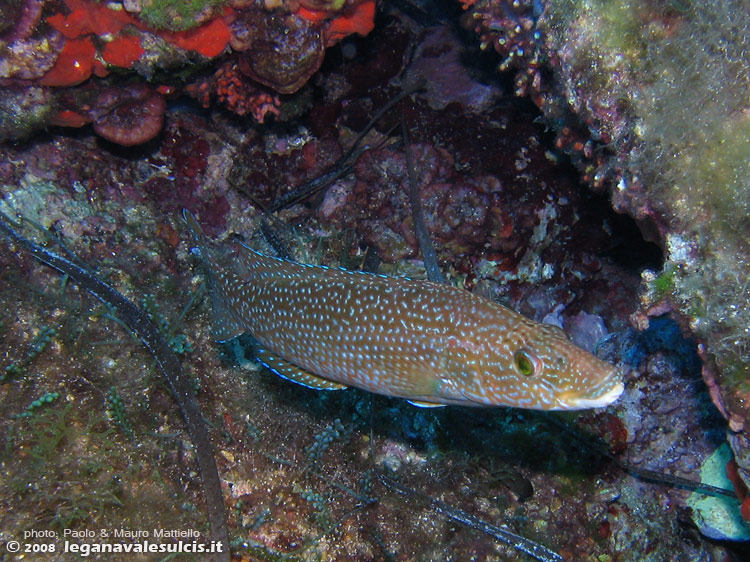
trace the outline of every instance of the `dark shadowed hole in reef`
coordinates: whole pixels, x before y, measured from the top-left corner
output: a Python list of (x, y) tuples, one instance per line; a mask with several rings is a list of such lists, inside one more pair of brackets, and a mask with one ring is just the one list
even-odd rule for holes
[[(526, 197), (522, 191), (513, 187), (500, 170), (501, 165), (489, 148), (477, 147), (475, 134), (487, 132), (480, 122), (510, 115), (509, 135), (536, 134), (547, 151), (558, 159), (558, 163), (539, 175), (553, 184), (556, 175), (565, 176), (580, 193), (574, 211), (582, 217), (579, 233), (605, 225), (607, 240), (602, 242), (601, 230), (596, 235), (599, 240), (595, 255), (624, 269), (639, 273), (644, 269), (661, 270), (664, 255), (658, 244), (645, 239), (638, 225), (630, 216), (616, 213), (612, 208), (607, 193), (595, 193), (582, 183), (579, 173), (567, 157), (554, 147), (555, 133), (546, 123), (538, 109), (528, 98), (513, 96), (515, 71), (498, 72), (498, 56), (492, 49), (480, 50), (476, 34), (461, 27), (458, 22), (462, 11), (458, 3), (447, 0), (390, 0), (378, 15), (376, 29), (366, 37), (353, 36), (329, 50), (318, 77), (343, 74), (351, 88), (344, 97), (345, 105), (338, 113), (320, 101), (326, 94), (320, 78), (312, 88), (316, 111), (301, 115), (298, 121), (313, 131), (336, 127), (335, 120), (357, 131), (373, 112), (398, 94), (409, 59), (427, 30), (435, 26), (449, 26), (463, 48), (461, 63), (475, 82), (495, 88), (503, 93), (486, 112), (465, 127), (461, 127), (464, 109), (454, 103), (441, 111), (430, 111), (421, 93), (415, 94), (384, 116), (375, 128), (384, 134), (403, 117), (412, 125), (412, 142), (426, 142), (447, 149), (456, 160), (464, 162), (469, 175), (494, 174), (503, 181), (508, 198)], [(331, 123), (321, 124), (327, 108), (333, 117)], [(507, 141), (498, 135), (493, 141), (502, 145)], [(402, 24), (407, 18), (415, 21), (417, 26)]]
[[(611, 259), (616, 265), (639, 272), (645, 269), (660, 271), (663, 263), (663, 253), (658, 244), (645, 240), (637, 224), (630, 216), (614, 212), (606, 195), (592, 193), (587, 205), (591, 207), (593, 213), (601, 213), (611, 228), (610, 245), (600, 256)], [(583, 185), (581, 189), (587, 189)]]
[[(605, 195), (592, 193), (589, 204), (593, 213), (600, 212), (604, 216), (611, 229), (610, 246), (600, 256), (609, 259), (615, 264), (627, 269), (640, 272), (646, 269), (660, 271), (663, 265), (664, 257), (662, 249), (658, 244), (646, 240), (636, 222), (630, 216), (614, 212), (610, 204), (609, 197)], [(583, 185), (581, 189), (588, 189)]]

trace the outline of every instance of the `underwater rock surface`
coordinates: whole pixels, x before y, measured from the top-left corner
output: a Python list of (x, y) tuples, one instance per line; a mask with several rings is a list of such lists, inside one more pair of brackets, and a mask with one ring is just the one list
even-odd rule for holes
[[(739, 506), (733, 499), (710, 497), (699, 494), (694, 494), (688, 499), (687, 504), (692, 510), (692, 516), (694, 521), (703, 535), (716, 540), (727, 540), (746, 541), (750, 540), (750, 528), (744, 521)], [(732, 484), (726, 474), (727, 464), (731, 461), (732, 453), (727, 444), (722, 444), (714, 453), (705, 460), (701, 468), (701, 479), (703, 483), (721, 487), (728, 487)]]

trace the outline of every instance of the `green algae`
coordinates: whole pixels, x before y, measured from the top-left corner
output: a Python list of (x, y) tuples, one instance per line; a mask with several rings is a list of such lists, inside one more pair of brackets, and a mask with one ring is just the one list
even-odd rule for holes
[[(93, 413), (83, 417), (71, 404), (49, 409), (27, 418), (19, 418), (9, 430), (2, 461), (6, 467), (6, 476), (0, 487), (13, 492), (13, 498), (39, 506), (39, 520), (25, 522), (23, 526), (30, 526), (34, 523), (46, 523), (59, 530), (70, 528), (93, 520), (108, 510), (122, 505), (117, 489), (113, 487), (115, 468), (113, 462), (118, 455), (117, 446), (110, 440), (111, 430)], [(64, 453), (74, 445), (78, 446), (77, 453)]]
[(133, 428), (128, 418), (128, 417), (125, 405), (118, 391), (116, 386), (112, 386), (107, 395), (107, 411), (113, 423), (117, 427), (128, 437), (132, 439), (134, 436)]
[(29, 344), (25, 352), (21, 358), (6, 365), (2, 372), (0, 372), (0, 383), (6, 382), (6, 379), (18, 377), (22, 376), (26, 373), (28, 368), (33, 362), (45, 349), (52, 340), (57, 334), (57, 329), (46, 326), (41, 326), (36, 335)]
[(570, 58), (572, 64), (583, 71), (584, 86), (592, 88), (610, 84), (615, 92), (624, 92), (633, 112), (638, 146), (632, 155), (633, 163), (642, 173), (649, 189), (658, 199), (673, 203), (682, 217), (699, 217), (703, 214), (727, 236), (740, 227), (745, 234), (750, 226), (750, 120), (747, 92), (750, 88), (750, 58), (745, 31), (750, 27), (750, 16), (744, 3), (733, 0), (654, 2), (618, 0), (571, 1), (551, 1), (545, 16), (548, 33), (557, 38), (573, 27), (586, 26)]
[(750, 57), (743, 31), (750, 27), (750, 14), (730, 0), (691, 4), (688, 15), (670, 38), (654, 45), (650, 51), (650, 73), (641, 94), (634, 99), (634, 108), (637, 114), (641, 156), (634, 161), (642, 170), (653, 194), (671, 205), (681, 217), (698, 219), (699, 224), (710, 227), (710, 233), (734, 238), (738, 230), (746, 234), (750, 225), (747, 216), (750, 205), (750, 117), (746, 93), (750, 87)]
[(228, 2), (224, 0), (143, 0), (140, 15), (142, 20), (155, 29), (164, 29), (172, 31), (184, 31), (198, 26), (203, 21), (199, 16)]
[(651, 281), (650, 286), (654, 293), (657, 299), (663, 298), (672, 294), (675, 289), (675, 267), (671, 265), (667, 265), (657, 277)]

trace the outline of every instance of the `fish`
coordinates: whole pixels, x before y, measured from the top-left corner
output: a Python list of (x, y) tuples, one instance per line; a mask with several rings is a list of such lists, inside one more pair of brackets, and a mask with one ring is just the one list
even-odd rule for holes
[(192, 249), (202, 263), (213, 306), (213, 337), (221, 343), (247, 333), (256, 344), (255, 355), (261, 364), (283, 378), (317, 390), (337, 390), (352, 387), (387, 396), (402, 398), (418, 406), (499, 406), (543, 410), (575, 410), (604, 407), (615, 401), (625, 389), (617, 368), (573, 344), (560, 327), (538, 323), (502, 305), (456, 287), (433, 282), (300, 263), (263, 254), (238, 241), (219, 245), (207, 240), (193, 215), (182, 211), (196, 247)]

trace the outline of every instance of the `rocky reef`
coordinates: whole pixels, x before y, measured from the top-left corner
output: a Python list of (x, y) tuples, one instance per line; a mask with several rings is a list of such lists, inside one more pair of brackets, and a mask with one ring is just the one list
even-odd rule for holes
[[(554, 560), (600, 562), (745, 559), (749, 511), (746, 413), (748, 114), (747, 14), (731, 2), (611, 2), (466, 0), (410, 4), (367, 0), (131, 0), (102, 3), (88, 0), (0, 1), (0, 211), (26, 235), (82, 264), (140, 306), (180, 358), (210, 431), (223, 489), (233, 560)], [(402, 122), (408, 135), (425, 223), (449, 282), (564, 330), (575, 343), (621, 368), (626, 388), (621, 398), (607, 409), (551, 414), (517, 409), (423, 408), (356, 390), (317, 392), (285, 381), (258, 365), (244, 336), (221, 345), (212, 340), (210, 304), (181, 214), (189, 209), (209, 236), (224, 243), (238, 238), (253, 248), (311, 263), (421, 278), (424, 272), (411, 209)], [(62, 542), (93, 543), (85, 532), (118, 529), (150, 532), (149, 541), (173, 544), (173, 537), (156, 538), (153, 529), (190, 531), (199, 543), (210, 539), (195, 451), (168, 385), (115, 311), (2, 238), (0, 242), (0, 463), (0, 542), (36, 545), (35, 560), (68, 560)], [(136, 545), (138, 536), (125, 534), (116, 541)]]

